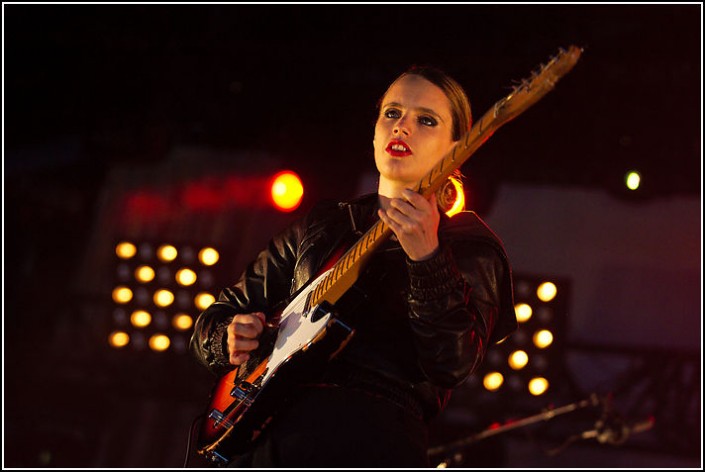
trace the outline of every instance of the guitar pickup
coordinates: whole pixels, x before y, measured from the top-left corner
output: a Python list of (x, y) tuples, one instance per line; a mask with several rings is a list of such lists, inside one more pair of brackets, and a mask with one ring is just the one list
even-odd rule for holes
[(231, 396), (239, 400), (249, 407), (252, 403), (252, 398), (250, 398), (250, 395), (254, 389), (254, 387), (251, 383), (243, 381), (241, 382), (232, 389), (230, 393)]
[(226, 419), (224, 413), (214, 408), (209, 414), (209, 418), (214, 420), (213, 426), (214, 428), (222, 424), (227, 428), (232, 427), (233, 423)]

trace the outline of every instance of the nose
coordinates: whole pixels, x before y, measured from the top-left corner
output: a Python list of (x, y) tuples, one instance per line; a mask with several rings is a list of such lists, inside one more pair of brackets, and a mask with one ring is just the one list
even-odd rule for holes
[(410, 128), (408, 125), (407, 116), (403, 115), (398, 119), (394, 125), (393, 130), (393, 134), (396, 136), (402, 136), (400, 135), (408, 136), (410, 133)]

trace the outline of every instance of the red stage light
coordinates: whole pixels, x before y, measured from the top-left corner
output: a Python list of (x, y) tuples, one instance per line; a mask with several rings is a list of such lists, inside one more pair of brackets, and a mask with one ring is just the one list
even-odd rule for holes
[(298, 175), (290, 171), (282, 171), (275, 176), (272, 182), (271, 189), (271, 195), (273, 203), (277, 209), (287, 212), (295, 210), (300, 205), (303, 194), (303, 185)]

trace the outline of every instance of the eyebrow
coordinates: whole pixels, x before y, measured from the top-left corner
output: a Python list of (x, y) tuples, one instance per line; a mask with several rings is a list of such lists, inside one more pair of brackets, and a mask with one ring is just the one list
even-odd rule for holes
[[(445, 120), (437, 113), (433, 110), (429, 108), (423, 107), (418, 107), (414, 109), (423, 113), (429, 114), (439, 119), (440, 121), (445, 122)], [(393, 107), (404, 108), (404, 106), (397, 102), (387, 102), (389, 103), (383, 104), (382, 108), (384, 109), (388, 107)]]

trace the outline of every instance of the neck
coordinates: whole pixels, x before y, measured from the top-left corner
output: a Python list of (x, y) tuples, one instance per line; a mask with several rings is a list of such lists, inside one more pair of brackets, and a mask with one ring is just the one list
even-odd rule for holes
[(380, 208), (384, 210), (388, 209), (390, 200), (394, 198), (401, 198), (403, 189), (412, 189), (416, 186), (412, 183), (407, 183), (395, 181), (389, 181), (380, 176), (378, 187), (378, 191)]

